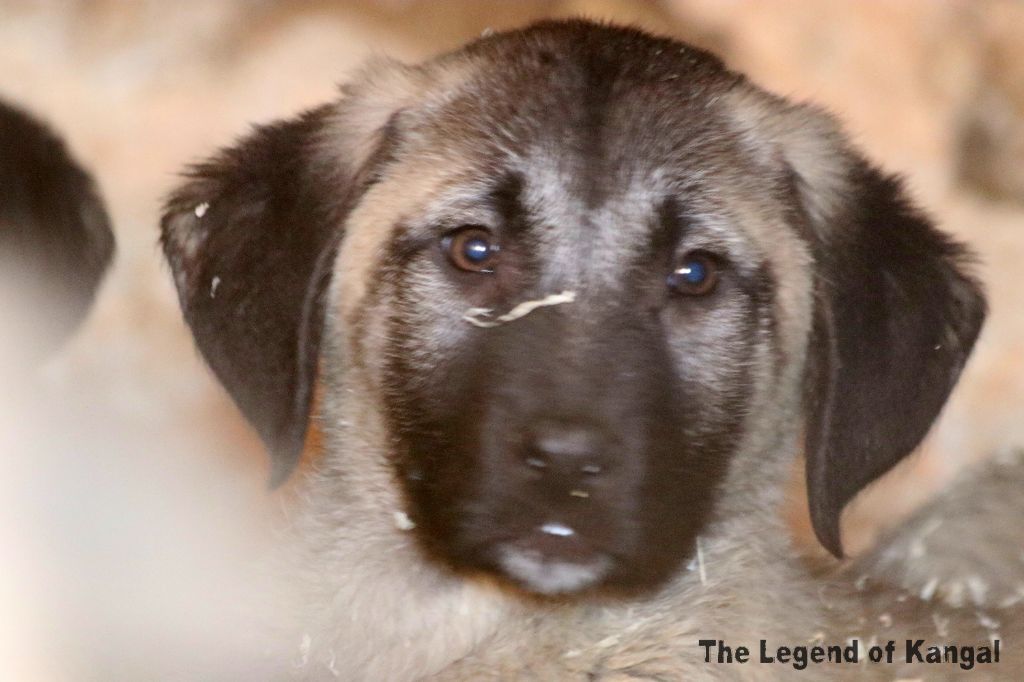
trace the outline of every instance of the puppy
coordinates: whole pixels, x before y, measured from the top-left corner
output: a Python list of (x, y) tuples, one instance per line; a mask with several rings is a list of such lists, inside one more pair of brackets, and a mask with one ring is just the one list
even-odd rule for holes
[(95, 293), (114, 255), (114, 240), (107, 213), (92, 177), (71, 155), (55, 132), (23, 111), (0, 101), (0, 220), (0, 290), (5, 332), (4, 345), (12, 350), (5, 354), (13, 372), (34, 367), (68, 337), (86, 315)]
[[(291, 674), (310, 679), (648, 679), (787, 676), (793, 667), (776, 663), (720, 664), (699, 641), (845, 644), (878, 604), (857, 591), (863, 576), (821, 575), (795, 557), (777, 512), (792, 458), (805, 455), (812, 525), (823, 546), (840, 557), (839, 513), (852, 497), (917, 447), (953, 388), (986, 316), (982, 289), (968, 272), (969, 254), (909, 203), (898, 180), (879, 171), (853, 149), (829, 114), (769, 95), (704, 51), (634, 30), (569, 20), (490, 36), (418, 66), (375, 61), (345, 87), (339, 101), (264, 127), (195, 168), (168, 202), (161, 235), (185, 316), (203, 356), (272, 452), (274, 483), (285, 481), (303, 456), (319, 458), (300, 477), (282, 568), (293, 598), (294, 629), (279, 639), (296, 656)], [(884, 566), (868, 562), (878, 603), (918, 603)], [(926, 606), (886, 614), (893, 640), (932, 623)], [(992, 644), (971, 610), (949, 635), (960, 645)], [(820, 674), (893, 676), (896, 667), (833, 661)], [(889, 540), (890, 555), (907, 543), (899, 537)]]

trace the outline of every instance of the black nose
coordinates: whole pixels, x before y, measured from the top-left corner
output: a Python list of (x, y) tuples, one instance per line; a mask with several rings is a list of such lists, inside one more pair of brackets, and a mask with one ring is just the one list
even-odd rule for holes
[(523, 461), (525, 465), (540, 472), (575, 480), (585, 477), (600, 475), (607, 472), (609, 465), (606, 439), (597, 428), (576, 424), (556, 422), (542, 422), (534, 426), (523, 453)]

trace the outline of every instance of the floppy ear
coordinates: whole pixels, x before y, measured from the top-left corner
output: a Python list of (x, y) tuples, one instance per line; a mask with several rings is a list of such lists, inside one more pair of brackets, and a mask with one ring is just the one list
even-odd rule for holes
[(187, 182), (169, 198), (161, 225), (163, 250), (172, 269), (184, 315), (202, 355), (271, 451), (273, 485), (282, 482), (295, 467), (303, 448), (314, 390), (327, 291), (346, 216), (397, 153), (401, 114), (427, 99), (434, 88), (442, 101), (462, 76), (456, 64), (432, 70), (380, 58), (367, 64), (342, 91), (342, 99), (287, 121), (259, 127), (235, 145), (189, 171)]
[[(303, 449), (315, 383), (324, 315), (324, 300), (346, 216), (385, 159), (394, 116), (386, 97), (366, 102), (365, 112), (359, 110), (359, 87), (350, 86), (344, 101), (312, 110), (292, 120), (255, 128), (247, 138), (187, 172), (188, 181), (169, 198), (161, 224), (163, 249), (172, 270), (184, 316), (206, 361), (269, 449), (272, 459), (271, 485), (281, 484), (295, 467)], [(372, 80), (374, 69), (368, 69), (365, 80)], [(380, 63), (377, 70), (394, 66)]]
[(341, 199), (324, 196), (326, 177), (319, 177), (313, 163), (313, 143), (331, 111), (326, 106), (289, 121), (258, 128), (239, 143), (187, 172), (188, 182), (169, 199), (162, 222), (162, 247), (172, 270), (183, 313), (204, 358), (273, 454), (272, 482), (281, 482), (295, 465), (302, 450), (311, 401), (323, 313), (323, 294), (330, 276), (327, 267), (340, 223), (335, 208)]
[(816, 264), (816, 301), (805, 388), (807, 480), (812, 524), (821, 543), (836, 556), (842, 556), (839, 523), (841, 512), (852, 497), (917, 447), (938, 415), (957, 380), (981, 328), (987, 307), (980, 285), (964, 270), (970, 259), (965, 248), (939, 231), (909, 202), (898, 179), (883, 174), (842, 143), (836, 148), (837, 135), (819, 141), (842, 159), (830, 164), (807, 163), (812, 157), (799, 153), (789, 159), (794, 182), (811, 224), (811, 241)]

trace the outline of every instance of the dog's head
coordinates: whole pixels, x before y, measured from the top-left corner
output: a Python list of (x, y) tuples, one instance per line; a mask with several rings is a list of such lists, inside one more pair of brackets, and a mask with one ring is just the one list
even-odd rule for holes
[(290, 121), (265, 127), (200, 167), (170, 201), (162, 233), (187, 320), (207, 361), (266, 440), (280, 480), (292, 469), (302, 449), (315, 383), (324, 375), (326, 397), (372, 405), (386, 426), (394, 484), (402, 489), (424, 547), (455, 566), (498, 572), (539, 593), (571, 592), (597, 585), (649, 585), (666, 577), (692, 550), (698, 534), (714, 515), (737, 453), (774, 458), (804, 428), (813, 524), (824, 546), (839, 554), (838, 519), (845, 502), (917, 446), (959, 375), (985, 315), (980, 288), (962, 269), (962, 249), (938, 232), (907, 202), (897, 181), (882, 174), (851, 150), (828, 115), (769, 96), (701, 50), (634, 31), (569, 21), (496, 35), (415, 68), (382, 61), (366, 70), (338, 101)]

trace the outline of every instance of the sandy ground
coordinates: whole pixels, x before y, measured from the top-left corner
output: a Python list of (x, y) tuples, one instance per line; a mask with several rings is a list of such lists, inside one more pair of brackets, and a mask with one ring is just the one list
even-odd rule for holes
[[(0, 470), (0, 528), (0, 603), (15, 605), (0, 620), (0, 678), (30, 680), (83, 679), (98, 638), (79, 636), (90, 613), (131, 597), (132, 590), (97, 595), (95, 587), (112, 588), (108, 568), (125, 556), (145, 557), (141, 565), (124, 569), (128, 583), (142, 574), (157, 576), (138, 589), (145, 593), (170, 573), (203, 574), (208, 565), (172, 557), (170, 540), (199, 556), (257, 518), (265, 464), (255, 439), (199, 362), (179, 315), (168, 273), (157, 257), (156, 228), (161, 201), (181, 168), (242, 133), (249, 124), (286, 116), (333, 97), (337, 85), (368, 55), (384, 53), (411, 61), (451, 48), (489, 28), (509, 28), (541, 17), (579, 14), (634, 23), (710, 47), (770, 90), (823, 104), (841, 116), (856, 140), (886, 168), (906, 174), (913, 192), (945, 228), (974, 245), (991, 298), (991, 318), (957, 393), (921, 455), (859, 500), (846, 521), (854, 545), (931, 493), (964, 465), (1012, 444), (1024, 445), (1024, 304), (1019, 293), (1024, 250), (1024, 3), (951, 1), (742, 2), (717, 0), (514, 2), (359, 0), (351, 2), (109, 1), (27, 2), (0, 0), (0, 95), (32, 110), (62, 130), (79, 159), (94, 172), (107, 200), (119, 242), (119, 258), (84, 329), (38, 380), (36, 411), (19, 401), (0, 410), (9, 420)], [(112, 506), (84, 504), (84, 514), (138, 513), (103, 555), (75, 548), (75, 511), (60, 508), (61, 500), (118, 498), (134, 486), (134, 494)], [(148, 595), (104, 634), (129, 638), (141, 613), (175, 612), (173, 598)], [(95, 560), (94, 575), (84, 582), (89, 599), (71, 599), (78, 611), (72, 618), (59, 591), (72, 589), (66, 565)], [(158, 543), (150, 535), (154, 527), (170, 533)], [(197, 525), (208, 530), (197, 539), (186, 532)], [(53, 657), (52, 647), (78, 656)], [(41, 431), (54, 437), (41, 446)]]

